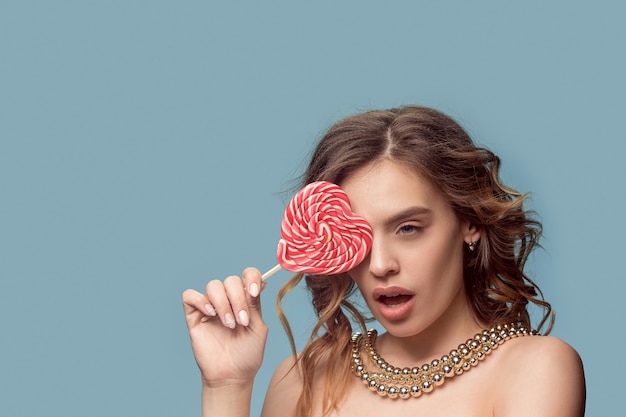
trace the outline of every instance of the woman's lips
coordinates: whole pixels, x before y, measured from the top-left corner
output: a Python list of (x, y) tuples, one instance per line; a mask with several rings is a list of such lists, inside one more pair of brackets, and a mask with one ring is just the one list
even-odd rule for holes
[(399, 306), (407, 302), (412, 296), (402, 294), (404, 295), (390, 296), (392, 297), (384, 296), (383, 296), (379, 298), (379, 302), (383, 303), (389, 307), (394, 307)]
[(406, 317), (411, 310), (415, 302), (415, 296), (411, 291), (400, 287), (388, 287), (384, 288), (376, 288), (373, 292), (373, 296), (380, 314), (386, 319), (391, 321), (400, 320)]

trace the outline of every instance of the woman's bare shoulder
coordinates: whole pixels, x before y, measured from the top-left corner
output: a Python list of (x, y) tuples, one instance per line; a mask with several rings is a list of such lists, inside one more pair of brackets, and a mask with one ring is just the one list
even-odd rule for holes
[(289, 356), (277, 367), (270, 382), (266, 395), (263, 407), (262, 417), (285, 416), (295, 416), (296, 405), (302, 391), (302, 381), (298, 363), (293, 356)]
[(512, 370), (523, 368), (528, 372), (541, 374), (555, 367), (559, 367), (559, 372), (570, 373), (582, 372), (582, 361), (579, 355), (573, 347), (559, 338), (551, 336), (528, 336), (526, 337), (520, 337), (508, 342), (503, 346), (506, 353), (502, 355), (503, 365)]
[(499, 417), (517, 417), (535, 415), (566, 416), (577, 417), (584, 415), (585, 395), (585, 386), (583, 366), (580, 356), (570, 345), (558, 338), (550, 336), (535, 336), (531, 337), (520, 337), (503, 344), (498, 350), (498, 381), (495, 400), (495, 415)]

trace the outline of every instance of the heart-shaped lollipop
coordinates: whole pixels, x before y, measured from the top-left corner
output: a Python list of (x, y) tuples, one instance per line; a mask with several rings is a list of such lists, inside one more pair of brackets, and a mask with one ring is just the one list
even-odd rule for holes
[(348, 271), (363, 261), (370, 251), (373, 237), (371, 228), (366, 220), (352, 212), (347, 194), (338, 185), (325, 181), (319, 181), (308, 184), (295, 195), (285, 210), (281, 225), (281, 238), (278, 244), (277, 256), (279, 264), (263, 275), (264, 280), (282, 267), (288, 271), (322, 275), (338, 274)]

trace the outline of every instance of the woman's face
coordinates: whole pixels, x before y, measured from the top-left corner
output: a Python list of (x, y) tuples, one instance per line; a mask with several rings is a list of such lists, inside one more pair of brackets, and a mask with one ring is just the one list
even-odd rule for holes
[(402, 337), (418, 334), (434, 324), (443, 325), (445, 320), (453, 320), (461, 314), (473, 314), (466, 299), (463, 281), (463, 256), (464, 246), (467, 242), (479, 240), (479, 232), (467, 222), (460, 221), (441, 192), (431, 184), (403, 165), (386, 160), (365, 166), (356, 172), (341, 185), (349, 197), (353, 211), (366, 219), (374, 232), (371, 252), (363, 262), (348, 273), (357, 284), (374, 317), (392, 334)]

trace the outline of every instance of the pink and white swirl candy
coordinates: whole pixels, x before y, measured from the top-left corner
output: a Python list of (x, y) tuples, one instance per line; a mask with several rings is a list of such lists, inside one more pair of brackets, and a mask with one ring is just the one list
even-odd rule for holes
[(339, 274), (348, 271), (363, 261), (370, 251), (372, 243), (372, 230), (366, 220), (352, 212), (347, 194), (338, 185), (325, 181), (319, 181), (307, 185), (296, 194), (287, 207), (282, 220), (281, 229), (281, 238), (278, 244), (277, 256), (280, 266), (289, 271), (321, 275)]

